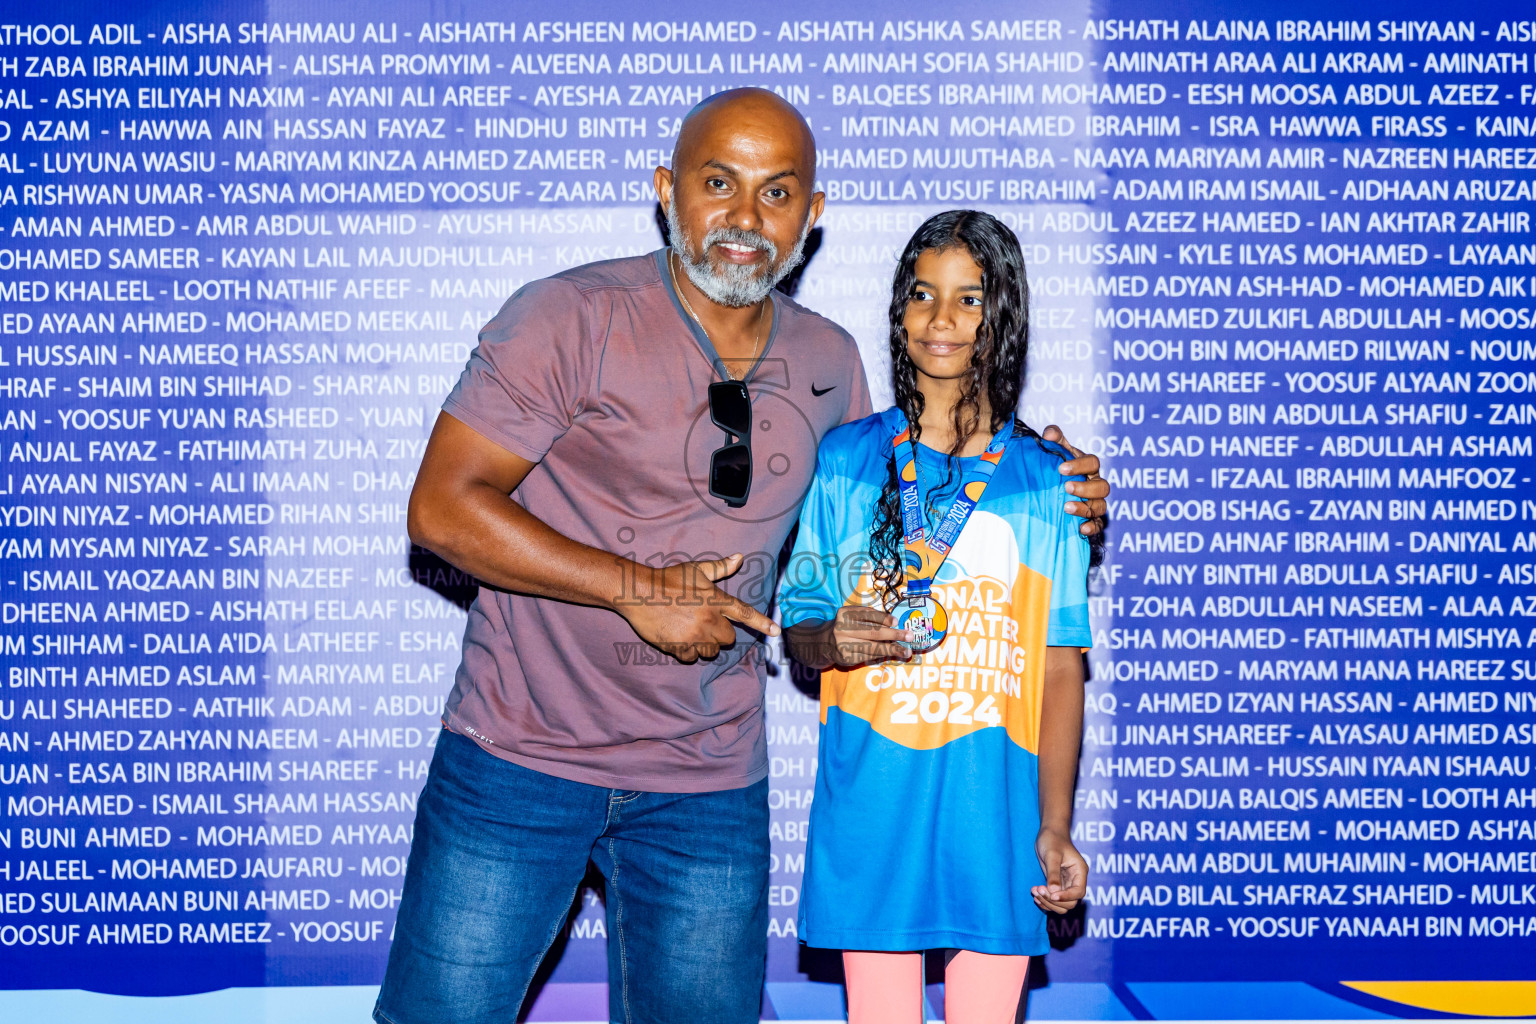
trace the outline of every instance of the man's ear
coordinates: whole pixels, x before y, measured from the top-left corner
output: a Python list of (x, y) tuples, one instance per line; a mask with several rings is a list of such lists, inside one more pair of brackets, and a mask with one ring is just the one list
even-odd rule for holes
[(671, 170), (664, 166), (658, 166), (653, 173), (653, 183), (659, 202), (664, 213), (670, 213), (673, 187), (673, 176)]
[(814, 193), (811, 199), (806, 230), (808, 231), (816, 225), (824, 211), (825, 193), (819, 191)]

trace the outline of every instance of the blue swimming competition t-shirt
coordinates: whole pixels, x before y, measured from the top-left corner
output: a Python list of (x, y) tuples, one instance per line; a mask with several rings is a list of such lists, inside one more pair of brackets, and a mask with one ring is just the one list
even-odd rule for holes
[[(947, 613), (948, 636), (941, 647), (907, 661), (822, 672), (820, 746), (798, 935), (810, 946), (868, 950), (957, 948), (996, 954), (1037, 955), (1048, 949), (1044, 914), (1035, 906), (1029, 889), (1045, 881), (1033, 847), (1039, 830), (1038, 754), (1046, 646), (1090, 646), (1086, 583), (1090, 548), (1067, 511), (1060, 457), (1030, 437), (1015, 437), (934, 581), (933, 593)], [(890, 465), (893, 437), (906, 426), (900, 410), (891, 409), (836, 428), (825, 435), (778, 600), (784, 626), (832, 618), (844, 603), (882, 604), (866, 567), (871, 523)], [(943, 515), (968, 463), (918, 444), (917, 453), (930, 530)]]

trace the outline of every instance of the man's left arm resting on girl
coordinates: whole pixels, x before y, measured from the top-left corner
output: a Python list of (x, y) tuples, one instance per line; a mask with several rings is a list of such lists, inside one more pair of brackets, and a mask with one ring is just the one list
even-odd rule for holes
[(1084, 476), (1083, 481), (1068, 481), (1065, 485), (1067, 492), (1080, 500), (1066, 503), (1065, 511), (1085, 519), (1078, 529), (1084, 537), (1091, 537), (1103, 531), (1107, 525), (1107, 498), (1111, 489), (1110, 483), (1099, 476), (1100, 464), (1096, 455), (1078, 450), (1068, 442), (1059, 427), (1051, 425), (1046, 427), (1041, 436), (1046, 440), (1059, 444), (1070, 452), (1073, 458), (1060, 464), (1059, 471), (1063, 476)]

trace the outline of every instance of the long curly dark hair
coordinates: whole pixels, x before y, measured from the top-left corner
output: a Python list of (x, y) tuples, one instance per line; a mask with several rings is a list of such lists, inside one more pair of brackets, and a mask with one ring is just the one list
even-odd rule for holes
[[(986, 212), (953, 209), (927, 219), (908, 241), (895, 271), (889, 313), (889, 351), (895, 404), (906, 414), (914, 444), (920, 438), (924, 398), (917, 386), (917, 370), (909, 355), (904, 319), (914, 285), (916, 260), (923, 252), (964, 249), (982, 270), (983, 298), (980, 322), (968, 369), (961, 381), (961, 398), (953, 410), (954, 443), (945, 482), (931, 494), (946, 492), (952, 484), (957, 458), (970, 437), (982, 428), (989, 435), (999, 430), (1018, 407), (1029, 348), (1029, 292), (1025, 265), (1017, 238), (1008, 227)], [(888, 456), (887, 480), (876, 503), (870, 546), (873, 579), (887, 610), (895, 606), (903, 584), (903, 529), (894, 458)], [(1014, 436), (1033, 437), (1044, 450), (1064, 460), (1061, 450), (1047, 445), (1034, 430), (1015, 419)], [(990, 410), (990, 424), (980, 423), (983, 392)]]

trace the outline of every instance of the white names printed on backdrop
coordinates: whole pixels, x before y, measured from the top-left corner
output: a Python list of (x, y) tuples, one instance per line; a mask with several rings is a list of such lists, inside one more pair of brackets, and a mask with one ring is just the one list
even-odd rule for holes
[[(1087, 912), (1052, 922), (1056, 942), (1081, 950), (1103, 941), (1240, 956), (1244, 940), (1311, 940), (1274, 947), (1322, 959), (1355, 938), (1400, 940), (1393, 955), (1449, 955), (1439, 941), (1535, 935), (1536, 491), (1532, 491), (1536, 297), (1536, 22), (1449, 14), (1436, 20), (1101, 19), (1074, 12), (1007, 21), (972, 3), (954, 20), (432, 20), (426, 4), (395, 4), (389, 21), (112, 21), (0, 26), (0, 946), (38, 966), (67, 951), (260, 947), (284, 983), (315, 977), (309, 957), (357, 951), (329, 980), (376, 982), (387, 950), (419, 791), (453, 677), (472, 580), (408, 544), (404, 505), (434, 417), (486, 321), (525, 281), (660, 245), (651, 178), (691, 106), (724, 87), (772, 87), (810, 117), (828, 209), (795, 297), (855, 333), (882, 401), (890, 275), (905, 239), (932, 212), (961, 205), (993, 211), (1017, 231), (1030, 266), (1035, 344), (1023, 417), (1100, 454), (1114, 487), (1108, 552), (1091, 600), (1096, 637), (1074, 838), (1093, 866)], [(816, 757), (815, 695), (778, 663), (768, 683), (774, 855), (771, 978), (796, 978), (795, 920)], [(573, 951), (605, 940), (601, 908), (589, 900), (567, 929)]]

